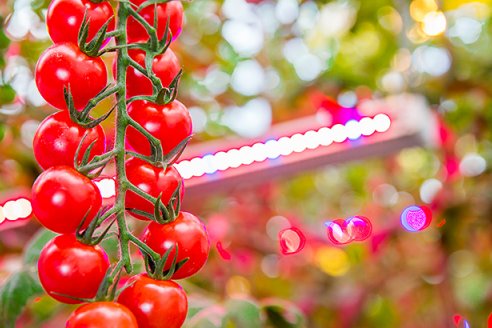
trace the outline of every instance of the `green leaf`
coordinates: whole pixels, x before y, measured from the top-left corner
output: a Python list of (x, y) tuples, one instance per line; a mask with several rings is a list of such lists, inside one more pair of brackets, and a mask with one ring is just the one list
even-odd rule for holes
[(235, 325), (232, 326), (238, 328), (258, 327), (262, 327), (260, 307), (254, 302), (246, 298), (239, 298), (232, 298), (227, 301), (225, 305), (227, 312), (226, 318)]
[(14, 328), (16, 320), (22, 312), (29, 299), (35, 296), (43, 294), (43, 290), (39, 283), (29, 272), (24, 271), (12, 275), (8, 281), (4, 284), (0, 290), (0, 321), (4, 328)]
[(0, 105), (10, 104), (11, 103), (15, 100), (16, 94), (15, 90), (9, 85), (7, 84), (3, 85), (0, 85)]
[(293, 304), (289, 302), (283, 300), (277, 299), (270, 299), (262, 303), (262, 309), (265, 313), (267, 318), (267, 322), (273, 327), (282, 328), (298, 328), (305, 327), (306, 324), (305, 319), (301, 311)]
[(221, 328), (225, 327), (224, 318), (226, 311), (222, 306), (214, 305), (216, 306), (211, 306), (204, 309), (200, 311), (189, 320), (185, 325), (186, 327), (191, 328)]
[(25, 249), (24, 254), (24, 263), (28, 265), (35, 265), (39, 257), (39, 255), (42, 249), (50, 240), (54, 238), (57, 234), (49, 230), (41, 229), (34, 236), (30, 241)]

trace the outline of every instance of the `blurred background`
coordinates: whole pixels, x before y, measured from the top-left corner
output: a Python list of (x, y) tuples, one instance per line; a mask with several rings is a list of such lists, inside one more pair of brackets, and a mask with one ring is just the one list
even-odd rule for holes
[[(402, 98), (411, 94), (421, 100), (434, 123), (413, 127), (433, 136), (431, 141), (415, 147), (396, 147), (391, 155), (376, 153), (307, 170), (300, 167), (288, 175), (244, 186), (240, 184), (221, 192), (220, 186), (187, 201), (186, 208), (205, 220), (213, 243), (209, 261), (200, 274), (182, 283), (190, 293), (190, 327), (220, 327), (225, 312), (239, 316), (233, 327), (453, 327), (458, 326), (485, 327), (492, 308), (492, 179), (489, 163), (492, 159), (492, 110), (491, 1), (443, 0), (302, 1), (298, 0), (197, 0), (185, 3), (186, 24), (180, 37), (172, 46), (185, 70), (178, 97), (189, 109), (193, 119), (194, 135), (190, 148), (198, 149), (204, 141), (219, 145), (264, 140), (274, 125), (306, 117), (321, 117), (329, 127), (345, 115), (359, 115), (364, 106), (372, 108), (373, 114), (386, 111), (377, 107), (387, 99), (401, 99), (391, 115), (406, 115), (415, 109)], [(0, 171), (0, 283), (22, 268), (22, 249), (40, 227), (35, 220), (15, 220), (27, 216), (26, 207), (6, 204), (9, 199), (29, 198), (29, 189), (40, 170), (34, 159), (31, 146), (34, 133), (41, 120), (54, 111), (40, 96), (33, 79), (33, 68), (41, 52), (51, 44), (43, 20), (49, 0), (4, 0), (0, 1)], [(373, 223), (372, 237), (342, 247), (327, 240), (325, 221), (362, 214)], [(61, 327), (72, 308), (41, 297), (29, 303), (18, 327)], [(403, 208), (415, 204), (429, 206), (434, 219), (428, 228), (415, 234), (404, 229), (399, 222)], [(283, 255), (277, 233), (292, 225), (306, 236), (306, 246), (296, 254)], [(348, 141), (339, 144), (345, 151), (356, 152), (358, 146)], [(105, 123), (110, 143), (112, 120)], [(110, 66), (113, 58), (108, 55), (105, 60)], [(135, 222), (135, 230), (144, 228)]]

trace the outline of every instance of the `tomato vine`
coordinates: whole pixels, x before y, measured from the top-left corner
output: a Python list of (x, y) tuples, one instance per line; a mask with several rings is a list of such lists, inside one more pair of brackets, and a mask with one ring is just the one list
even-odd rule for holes
[[(42, 286), (53, 298), (68, 303), (95, 301), (94, 306), (83, 306), (71, 318), (97, 307), (98, 301), (108, 311), (125, 311), (105, 303), (116, 298), (132, 312), (141, 327), (155, 327), (157, 317), (174, 327), (181, 326), (186, 316), (187, 304), (186, 295), (178, 284), (169, 280), (189, 277), (202, 268), (208, 256), (210, 245), (204, 224), (191, 213), (181, 212), (182, 178), (172, 165), (184, 150), (191, 136), (191, 118), (186, 107), (176, 100), (179, 80), (182, 73), (176, 58), (169, 47), (180, 31), (183, 11), (180, 1), (160, 0), (122, 0), (118, 2), (116, 17), (107, 14), (109, 2), (88, 0), (54, 0), (48, 11), (48, 32), (56, 31), (55, 44), (42, 54), (36, 68), (36, 81), (41, 94), (51, 105), (62, 110), (48, 118), (40, 127), (34, 141), (36, 157), (45, 170), (33, 185), (33, 212), (47, 229), (63, 234), (51, 240), (42, 251), (38, 266)], [(114, 205), (101, 208), (101, 198), (93, 181), (109, 163), (114, 163), (116, 187)], [(146, 273), (135, 276), (125, 288), (126, 297), (117, 297), (117, 285), (122, 270), (131, 275), (135, 274), (130, 251), (131, 243), (139, 249), (145, 263)], [(105, 251), (98, 244), (107, 234), (116, 221), (120, 256), (117, 264), (109, 265)], [(104, 152), (99, 125), (115, 111), (115, 139), (113, 148)], [(66, 37), (59, 33), (67, 10), (77, 15), (78, 29), (77, 44), (73, 43), (73, 28)], [(99, 56), (115, 52), (114, 83), (106, 83), (106, 68)], [(129, 213), (139, 220), (152, 221), (141, 239), (128, 226)], [(114, 107), (98, 118), (91, 117), (92, 110), (109, 96), (116, 99)], [(146, 76), (152, 87), (152, 92), (144, 88), (135, 88), (128, 94), (129, 79), (135, 79)], [(92, 272), (79, 254), (93, 254)], [(157, 308), (151, 313), (140, 307), (144, 302), (155, 302)], [(157, 294), (144, 292), (151, 285), (160, 290)], [(163, 70), (156, 69), (155, 62), (168, 68)], [(109, 38), (114, 38), (116, 44), (107, 46)], [(47, 153), (51, 146), (54, 150), (52, 158)], [(131, 293), (147, 299), (136, 300)], [(92, 287), (80, 289), (90, 281)], [(82, 18), (81, 8), (86, 8)], [(172, 309), (165, 309), (168, 303)]]

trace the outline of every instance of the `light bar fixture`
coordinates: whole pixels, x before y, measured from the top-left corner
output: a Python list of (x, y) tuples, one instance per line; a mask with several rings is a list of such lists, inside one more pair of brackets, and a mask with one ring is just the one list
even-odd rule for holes
[(257, 139), (223, 139), (190, 145), (175, 166), (185, 180), (185, 206), (195, 199), (214, 193), (285, 177), (331, 164), (338, 164), (375, 156), (385, 156), (407, 147), (434, 145), (436, 136), (436, 120), (422, 95), (402, 94), (381, 99), (364, 101), (358, 109), (361, 118), (350, 120), (343, 124), (330, 125), (320, 120), (320, 116), (314, 115), (273, 125), (267, 135)]
[(292, 154), (329, 146), (333, 143), (341, 143), (347, 140), (355, 141), (362, 137), (370, 136), (376, 133), (385, 133), (390, 127), (391, 121), (388, 115), (380, 113), (373, 117), (364, 117), (360, 121), (352, 120), (348, 121), (345, 125), (337, 124), (330, 128), (326, 127), (322, 127), (317, 130), (309, 130), (304, 133), (296, 133), (292, 135), (255, 143), (251, 146), (247, 145), (225, 151), (219, 151), (213, 154), (209, 154), (178, 162), (175, 166), (184, 179), (189, 179), (202, 176), (206, 174), (210, 175), (219, 171), (223, 171), (262, 162), (268, 160), (275, 160)]

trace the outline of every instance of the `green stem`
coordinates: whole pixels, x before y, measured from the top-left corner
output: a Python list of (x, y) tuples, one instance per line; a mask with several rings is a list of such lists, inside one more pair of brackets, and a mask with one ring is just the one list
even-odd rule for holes
[[(117, 85), (120, 86), (116, 96), (117, 100), (116, 128), (115, 143), (116, 157), (115, 155), (116, 173), (116, 183), (117, 187), (114, 207), (121, 210), (116, 213), (119, 232), (119, 240), (121, 260), (127, 273), (132, 272), (132, 264), (129, 249), (129, 242), (130, 240), (128, 227), (125, 218), (125, 204), (126, 184), (123, 182), (126, 181), (125, 162), (125, 132), (128, 125), (128, 119), (126, 99), (126, 74), (128, 63), (127, 58), (129, 58), (127, 47), (122, 47), (117, 50)], [(118, 7), (118, 24), (117, 29), (121, 32), (116, 38), (116, 42), (117, 46), (127, 44), (126, 32), (128, 15), (130, 8), (127, 3), (121, 2)]]

